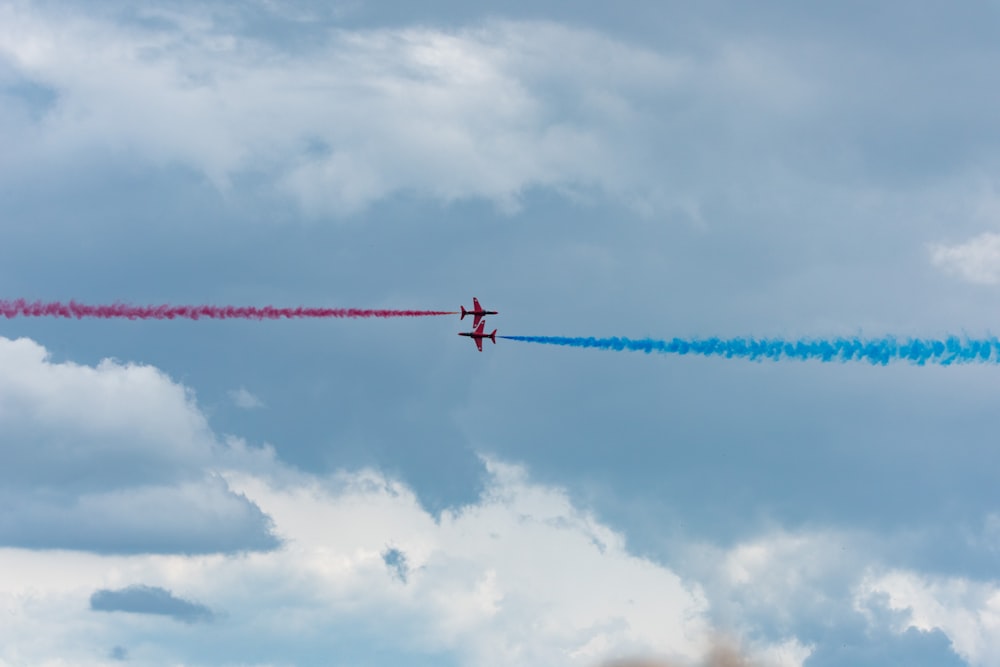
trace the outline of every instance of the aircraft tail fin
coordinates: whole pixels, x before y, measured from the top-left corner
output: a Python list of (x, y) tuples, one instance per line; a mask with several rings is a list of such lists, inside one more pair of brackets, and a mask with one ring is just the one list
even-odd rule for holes
[(495, 337), (498, 329), (494, 329), (490, 335), (489, 336), (489, 337), (494, 344), (496, 343)]
[(464, 307), (465, 306), (460, 306), (461, 310), (461, 313), (460, 320), (464, 319), (464, 318), (468, 313)]

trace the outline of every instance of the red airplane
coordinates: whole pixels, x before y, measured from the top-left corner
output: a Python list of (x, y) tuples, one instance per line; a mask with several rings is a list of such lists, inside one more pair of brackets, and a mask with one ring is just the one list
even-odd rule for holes
[(495, 344), (496, 329), (494, 329), (492, 333), (488, 334), (484, 333), (485, 322), (483, 320), (473, 332), (460, 332), (458, 335), (472, 338), (476, 344), (479, 351), (482, 351), (483, 338), (488, 338)]
[(461, 315), (460, 320), (463, 319), (467, 315), (473, 315), (474, 317), (473, 326), (474, 328), (479, 326), (481, 320), (485, 315), (498, 314), (498, 311), (489, 311), (482, 308), (477, 298), (473, 297), (473, 309), (468, 311), (461, 305)]

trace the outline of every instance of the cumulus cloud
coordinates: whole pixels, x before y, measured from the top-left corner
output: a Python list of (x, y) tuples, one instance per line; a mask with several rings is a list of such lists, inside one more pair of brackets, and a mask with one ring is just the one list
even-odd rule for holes
[(970, 283), (990, 285), (1000, 283), (1000, 233), (986, 232), (963, 243), (954, 245), (938, 244), (930, 244), (931, 261), (933, 265)]
[(185, 623), (190, 623), (210, 621), (214, 618), (213, 612), (206, 606), (176, 597), (168, 590), (158, 587), (145, 586), (137, 584), (123, 589), (115, 590), (102, 589), (94, 592), (90, 598), (90, 609), (94, 611), (111, 612), (123, 612), (140, 614), (163, 615)]
[[(351, 635), (418, 655), (453, 655), (463, 665), (594, 665), (611, 656), (646, 654), (689, 663), (699, 659), (710, 644), (706, 600), (698, 585), (651, 561), (628, 553), (623, 537), (574, 505), (562, 490), (530, 482), (523, 468), (487, 459), (489, 482), (480, 500), (435, 517), (422, 508), (414, 493), (402, 483), (370, 470), (341, 473), (332, 477), (286, 476), (280, 481), (246, 473), (229, 473), (230, 483), (271, 516), (284, 542), (280, 549), (243, 556), (122, 556), (0, 550), (0, 590), (13, 622), (0, 625), (0, 662), (16, 654), (38, 662), (90, 650), (105, 653), (110, 645), (129, 646), (129, 659), (211, 664), (182, 625), (164, 627), (155, 646), (134, 639), (148, 613), (186, 614), (189, 604), (220, 613), (212, 630), (228, 637), (226, 661), (292, 661), (298, 664), (325, 664), (317, 656), (347, 649)], [(61, 619), (50, 644), (30, 645), (29, 630), (50, 617)], [(69, 611), (88, 607), (138, 612), (118, 617), (114, 626)], [(183, 589), (183, 599), (166, 592)], [(406, 577), (399, 576), (405, 554)]]
[[(894, 560), (890, 554), (900, 549), (900, 537), (834, 529), (791, 531), (774, 529), (726, 548), (703, 544), (690, 545), (678, 564), (680, 572), (700, 582), (712, 606), (708, 614), (713, 625), (741, 639), (740, 650), (724, 640), (718, 644), (723, 650), (715, 656), (732, 656), (736, 664), (780, 666), (811, 664), (881, 665), (890, 662), (913, 665), (953, 665), (969, 659), (970, 653), (963, 651), (955, 633), (968, 635), (957, 612), (950, 624), (928, 622), (925, 612), (910, 611), (910, 606), (940, 611), (941, 595), (936, 603), (912, 594), (915, 589), (940, 579), (920, 573), (893, 571), (891, 576), (874, 576), (872, 571), (885, 571), (884, 562)], [(983, 622), (979, 634), (987, 635), (992, 627)], [(993, 664), (990, 660), (971, 664)], [(706, 664), (713, 665), (711, 653)]]
[(864, 535), (834, 530), (816, 530), (790, 531), (773, 529), (724, 548), (711, 544), (697, 543), (685, 546), (679, 559), (685, 573), (703, 582), (708, 595), (714, 602), (713, 619), (717, 625), (741, 634), (753, 632), (748, 619), (756, 626), (769, 628), (773, 634), (783, 634), (791, 639), (804, 623), (835, 616), (845, 600), (838, 599), (837, 591), (847, 592), (867, 563), (874, 548)]
[[(563, 491), (531, 483), (522, 468), (486, 458), (490, 481), (479, 502), (443, 513), (436, 519), (425, 511), (408, 487), (369, 471), (280, 488), (255, 477), (231, 476), (231, 484), (256, 500), (275, 520), (278, 530), (301, 567), (316, 576), (314, 587), (339, 608), (356, 610), (388, 605), (403, 610), (410, 619), (418, 618), (432, 649), (447, 647), (464, 656), (467, 664), (589, 664), (604, 655), (629, 648), (646, 648), (677, 656), (697, 656), (704, 647), (706, 601), (697, 587), (667, 569), (627, 553), (622, 536), (573, 506)], [(402, 559), (393, 554), (405, 554), (406, 578), (398, 575)]]
[(885, 573), (869, 575), (857, 586), (855, 604), (874, 623), (880, 610), (894, 613), (894, 630), (901, 633), (911, 628), (924, 632), (939, 630), (947, 635), (955, 652), (974, 667), (1000, 664), (1000, 587), (995, 581), (983, 582), (960, 577), (942, 577), (904, 570), (891, 570)]
[(0, 544), (41, 548), (70, 548), (125, 552), (198, 552), (272, 548), (278, 543), (270, 531), (270, 520), (249, 499), (233, 492), (217, 472), (233, 466), (259, 468), (272, 459), (270, 451), (249, 448), (237, 440), (222, 442), (211, 432), (190, 391), (153, 367), (104, 360), (94, 367), (51, 361), (45, 348), (28, 339), (0, 340), (0, 426), (4, 433), (4, 465), (0, 467)]

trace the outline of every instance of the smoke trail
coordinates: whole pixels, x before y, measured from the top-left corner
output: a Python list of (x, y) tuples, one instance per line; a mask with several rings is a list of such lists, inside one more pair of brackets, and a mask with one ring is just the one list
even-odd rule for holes
[(942, 339), (909, 338), (898, 341), (895, 337), (869, 338), (802, 339), (794, 340), (743, 337), (726, 339), (719, 338), (689, 339), (675, 338), (667, 340), (648, 339), (533, 336), (496, 336), (510, 340), (546, 344), (620, 351), (626, 350), (665, 354), (713, 356), (754, 360), (779, 360), (786, 359), (830, 361), (866, 361), (874, 365), (885, 365), (892, 361), (904, 360), (916, 365), (936, 364), (945, 365), (960, 363), (1000, 363), (1000, 340), (994, 337), (975, 339), (952, 336)]
[[(762, 663), (756, 662), (733, 642), (721, 639), (717, 639), (712, 642), (707, 653), (698, 664), (701, 667), (763, 667)], [(603, 663), (600, 667), (682, 667), (679, 663), (652, 659), (644, 659), (635, 658), (629, 659), (615, 660)]]
[(202, 319), (239, 319), (264, 320), (315, 318), (382, 318), (436, 316), (458, 314), (453, 311), (367, 309), (345, 308), (316, 308), (298, 307), (294, 308), (218, 306), (208, 305), (178, 305), (138, 306), (121, 303), (106, 305), (84, 305), (71, 300), (69, 303), (36, 301), (30, 303), (23, 299), (11, 301), (0, 300), (0, 314), (9, 319), (17, 317), (41, 317), (84, 318), (145, 320)]

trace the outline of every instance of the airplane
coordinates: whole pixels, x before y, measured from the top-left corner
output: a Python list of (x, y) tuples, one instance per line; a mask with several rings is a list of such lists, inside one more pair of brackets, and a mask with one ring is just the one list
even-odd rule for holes
[(483, 339), (488, 337), (495, 345), (496, 341), (495, 338), (497, 331), (495, 328), (491, 334), (484, 333), (485, 321), (482, 321), (474, 331), (470, 332), (460, 332), (458, 335), (472, 338), (475, 342), (479, 351), (482, 352), (482, 347)]
[(498, 314), (498, 311), (487, 311), (482, 308), (477, 298), (473, 297), (473, 309), (468, 311), (461, 305), (461, 315), (460, 320), (463, 319), (467, 315), (474, 315), (473, 328), (479, 327), (480, 321), (485, 315)]

